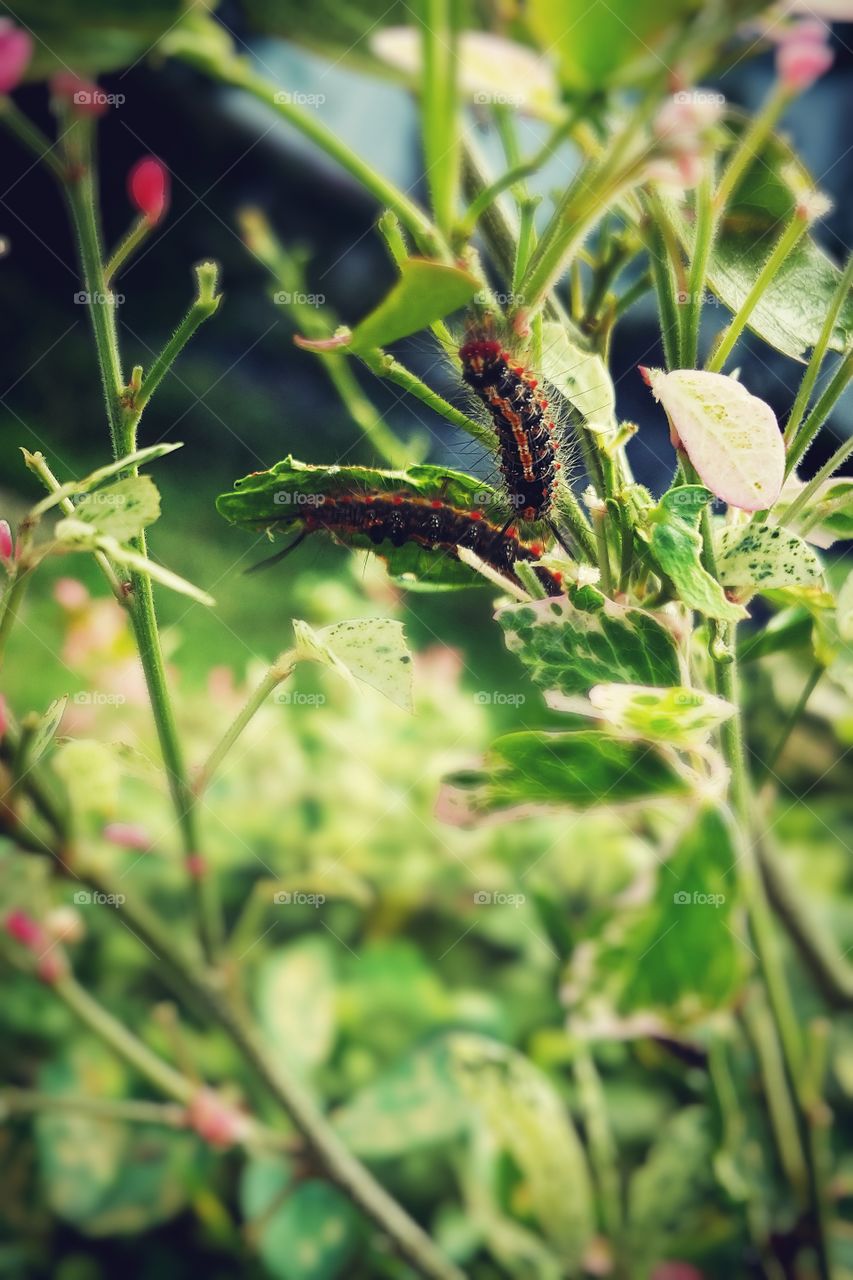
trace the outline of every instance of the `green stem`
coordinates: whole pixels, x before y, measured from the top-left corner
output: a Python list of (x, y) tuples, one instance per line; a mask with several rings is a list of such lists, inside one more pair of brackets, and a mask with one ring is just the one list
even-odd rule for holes
[(8, 96), (4, 95), (0, 97), (0, 122), (45, 164), (59, 182), (64, 183), (66, 176), (65, 168), (54, 153), (56, 142), (52, 143), (27, 117)]
[(841, 467), (853, 451), (853, 436), (850, 436), (831, 456), (824, 465), (796, 496), (785, 513), (785, 524), (789, 525), (805, 509), (824, 483)]
[(738, 183), (769, 137), (790, 100), (790, 94), (777, 84), (769, 95), (759, 114), (755, 116), (732, 152), (729, 162), (722, 175), (714, 197), (715, 214), (720, 217), (728, 205)]
[[(791, 474), (829, 416), (836, 403), (846, 389), (853, 374), (853, 347), (845, 354), (832, 378), (794, 439), (788, 451), (786, 467), (786, 475)], [(794, 505), (799, 504), (805, 490), (798, 495)]]
[(18, 615), (18, 611), (29, 582), (31, 571), (15, 567), (0, 604), (0, 667), (2, 667), (7, 641)]
[(478, 423), (457, 409), (425, 384), (413, 373), (385, 351), (378, 349), (360, 353), (361, 360), (376, 376), (389, 380), (417, 398), (429, 408), (471, 436), (491, 451), (495, 448), (494, 433), (486, 426)]
[(92, 1115), (96, 1118), (119, 1123), (134, 1123), (159, 1126), (171, 1129), (186, 1129), (186, 1110), (181, 1106), (134, 1099), (112, 1099), (82, 1094), (54, 1094), (13, 1087), (0, 1089), (0, 1116), (7, 1114), (37, 1114), (53, 1111)]
[(211, 56), (200, 43), (193, 50), (181, 49), (179, 56), (219, 81), (244, 90), (270, 108), (350, 173), (384, 207), (391, 209), (410, 233), (421, 252), (430, 257), (451, 261), (452, 255), (442, 236), (421, 208), (345, 144), (338, 135), (321, 122), (318, 116), (287, 100), (277, 84), (267, 81), (257, 74), (247, 61), (236, 57)]
[(425, 168), (436, 225), (445, 237), (449, 237), (455, 220), (459, 183), (460, 153), (458, 122), (457, 81), (457, 0), (422, 0), (422, 5), (418, 6), (422, 41), (421, 117)]
[(196, 795), (200, 796), (209, 784), (220, 764), (260, 708), (275, 688), (289, 677), (295, 668), (297, 659), (295, 651), (291, 650), (282, 654), (272, 666), (258, 685), (210, 755), (201, 770), (195, 784)]
[(811, 695), (822, 677), (825, 668), (819, 663), (815, 663), (809, 675), (798, 699), (787, 719), (780, 735), (768, 758), (763, 764), (762, 773), (764, 775), (772, 773), (792, 733), (802, 716), (805, 710)]
[[(91, 120), (78, 119), (69, 127), (67, 143), (74, 176), (66, 185), (68, 202), (77, 237), (83, 279), (90, 298), (89, 307), (103, 387), (114, 458), (118, 460), (136, 450), (135, 433), (141, 410), (139, 404), (126, 413), (122, 402), (125, 396), (112, 297), (105, 278), (91, 143)], [(172, 799), (187, 861), (199, 854), (199, 843), (193, 797), (188, 782), (168, 687), (155, 612), (151, 577), (136, 569), (130, 573), (129, 612), (146, 683)], [(200, 932), (208, 955), (213, 956), (222, 931), (212, 877), (191, 875)], [(205, 316), (217, 307), (211, 293), (215, 283), (215, 270), (210, 263), (197, 268), (199, 295), (196, 305)], [(179, 350), (189, 315), (165, 351)], [(161, 358), (152, 371), (155, 388), (166, 367)], [(147, 556), (144, 534), (133, 543), (140, 556)], [(195, 312), (193, 328), (205, 317)]]
[(789, 1183), (798, 1192), (798, 1198), (802, 1201), (808, 1189), (808, 1174), (795, 1111), (787, 1085), (784, 1066), (772, 1019), (758, 990), (755, 990), (745, 1005), (744, 1015), (759, 1063), (769, 1115), (782, 1168)]
[[(132, 427), (134, 431), (144, 409), (165, 376), (169, 372), (178, 356), (201, 325), (215, 314), (221, 302), (222, 294), (217, 292), (218, 280), (218, 268), (215, 263), (208, 261), (197, 264), (194, 268), (197, 288), (196, 297), (175, 332), (155, 359), (143, 380), (141, 388), (132, 396), (132, 402), (129, 406), (132, 418)], [(135, 448), (135, 438), (128, 447)]]
[(119, 243), (107, 263), (105, 269), (105, 277), (108, 282), (113, 280), (149, 235), (154, 225), (145, 215), (140, 215), (134, 222), (126, 234)]
[(695, 211), (696, 217), (696, 231), (687, 282), (687, 296), (681, 316), (680, 339), (680, 368), (694, 368), (698, 360), (699, 337), (707, 273), (717, 229), (712, 197), (713, 173), (709, 163), (709, 170), (703, 177), (696, 191)]
[(617, 1153), (607, 1113), (606, 1099), (595, 1063), (589, 1050), (585, 1047), (578, 1049), (575, 1060), (575, 1075), (578, 1087), (579, 1100), (583, 1113), (591, 1160), (597, 1185), (604, 1230), (611, 1240), (618, 1241), (622, 1233), (623, 1221)]
[(717, 372), (721, 370), (747, 324), (755, 307), (764, 294), (791, 252), (809, 228), (811, 221), (797, 210), (771, 252), (743, 302), (729, 324), (705, 366), (708, 372)]
[(834, 331), (835, 325), (843, 305), (848, 298), (853, 280), (853, 255), (851, 255), (841, 276), (826, 314), (822, 328), (801, 382), (784, 431), (785, 444), (789, 447), (796, 436)]

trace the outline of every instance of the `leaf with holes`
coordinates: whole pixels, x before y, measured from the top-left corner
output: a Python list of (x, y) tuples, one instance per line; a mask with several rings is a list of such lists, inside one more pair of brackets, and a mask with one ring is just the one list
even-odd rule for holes
[(499, 608), (496, 617), (510, 651), (517, 654), (539, 687), (566, 695), (588, 692), (593, 685), (620, 679), (628, 683), (666, 686), (681, 683), (677, 649), (672, 633), (649, 612), (620, 605), (606, 598), (595, 586), (570, 586), (565, 597)]
[(673, 442), (684, 449), (702, 481), (715, 496), (734, 506), (750, 511), (771, 507), (779, 496), (784, 478), (785, 458), (784, 444), (775, 415), (769, 405), (749, 393), (742, 383), (730, 376), (698, 370), (677, 370), (667, 373), (658, 369), (642, 369), (642, 373), (657, 400), (663, 405), (669, 420)]

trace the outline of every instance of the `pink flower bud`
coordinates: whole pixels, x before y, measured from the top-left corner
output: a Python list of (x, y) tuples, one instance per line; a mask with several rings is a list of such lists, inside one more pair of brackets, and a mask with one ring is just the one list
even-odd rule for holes
[(29, 950), (34, 951), (42, 948), (45, 941), (44, 933), (41, 927), (31, 916), (20, 910), (14, 910), (6, 916), (5, 923), (6, 931), (11, 937)]
[(29, 33), (14, 25), (10, 19), (4, 17), (0, 22), (0, 93), (8, 94), (20, 83), (32, 57), (33, 43)]
[(164, 214), (169, 204), (169, 174), (164, 165), (152, 155), (141, 159), (133, 166), (128, 176), (128, 193), (133, 204), (144, 215), (151, 225), (156, 224)]
[(13, 559), (14, 547), (10, 526), (5, 519), (0, 521), (0, 561), (9, 562)]
[(204, 1141), (217, 1148), (227, 1148), (241, 1141), (248, 1135), (250, 1124), (248, 1117), (234, 1108), (212, 1089), (201, 1088), (194, 1096), (187, 1109), (186, 1116), (187, 1123)]
[(136, 824), (116, 822), (107, 824), (103, 829), (102, 834), (103, 838), (121, 847), (140, 850), (147, 850), (151, 847), (152, 841), (148, 832), (141, 826)]
[(94, 82), (80, 77), (72, 72), (60, 72), (51, 79), (50, 84), (51, 95), (57, 101), (77, 114), (83, 116), (99, 117), (106, 113), (108, 106), (108, 95)]
[(780, 41), (776, 54), (776, 71), (783, 88), (790, 93), (797, 94), (804, 92), (829, 69), (834, 60), (834, 54), (827, 42), (827, 29), (819, 23), (807, 21), (796, 24), (787, 30)]

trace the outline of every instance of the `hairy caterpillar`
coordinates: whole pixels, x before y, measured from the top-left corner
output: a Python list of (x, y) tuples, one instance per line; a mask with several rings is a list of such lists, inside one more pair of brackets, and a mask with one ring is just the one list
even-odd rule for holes
[[(497, 572), (521, 585), (513, 567), (520, 561), (535, 562), (543, 551), (539, 545), (522, 543), (515, 529), (493, 523), (476, 510), (463, 510), (437, 499), (425, 499), (396, 493), (366, 491), (323, 495), (321, 502), (301, 510), (298, 517), (303, 526), (298, 541), (314, 531), (325, 530), (342, 539), (359, 535), (377, 546), (386, 541), (398, 548), (408, 541), (456, 557), (459, 547), (467, 548)], [(533, 571), (549, 596), (561, 595), (564, 589), (559, 573), (537, 565)]]
[(500, 465), (510, 505), (518, 518), (528, 521), (543, 520), (550, 515), (552, 493), (557, 473), (560, 468), (554, 436), (555, 426), (549, 414), (548, 401), (538, 388), (537, 379), (510, 355), (498, 340), (488, 336), (474, 335), (463, 343), (459, 351), (464, 381), (470, 386), (490, 412), (497, 434)]

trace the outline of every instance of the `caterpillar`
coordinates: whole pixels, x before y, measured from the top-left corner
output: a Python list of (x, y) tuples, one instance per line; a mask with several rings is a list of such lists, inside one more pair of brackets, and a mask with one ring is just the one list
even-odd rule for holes
[[(342, 538), (361, 535), (377, 546), (387, 540), (395, 547), (411, 542), (458, 558), (458, 548), (466, 547), (497, 572), (521, 586), (514, 569), (517, 561), (535, 562), (543, 552), (539, 545), (522, 543), (516, 530), (493, 523), (476, 510), (463, 510), (441, 501), (379, 491), (359, 493), (324, 495), (322, 503), (300, 511), (299, 517), (303, 527), (297, 542), (313, 531), (324, 530)], [(548, 595), (559, 596), (564, 590), (560, 573), (537, 565), (533, 571)]]
[(531, 522), (547, 518), (550, 512), (552, 490), (560, 467), (554, 435), (555, 426), (549, 415), (548, 401), (538, 388), (538, 381), (495, 339), (487, 336), (475, 335), (466, 340), (459, 349), (463, 378), (490, 412), (497, 435), (501, 469), (509, 501), (518, 518)]

